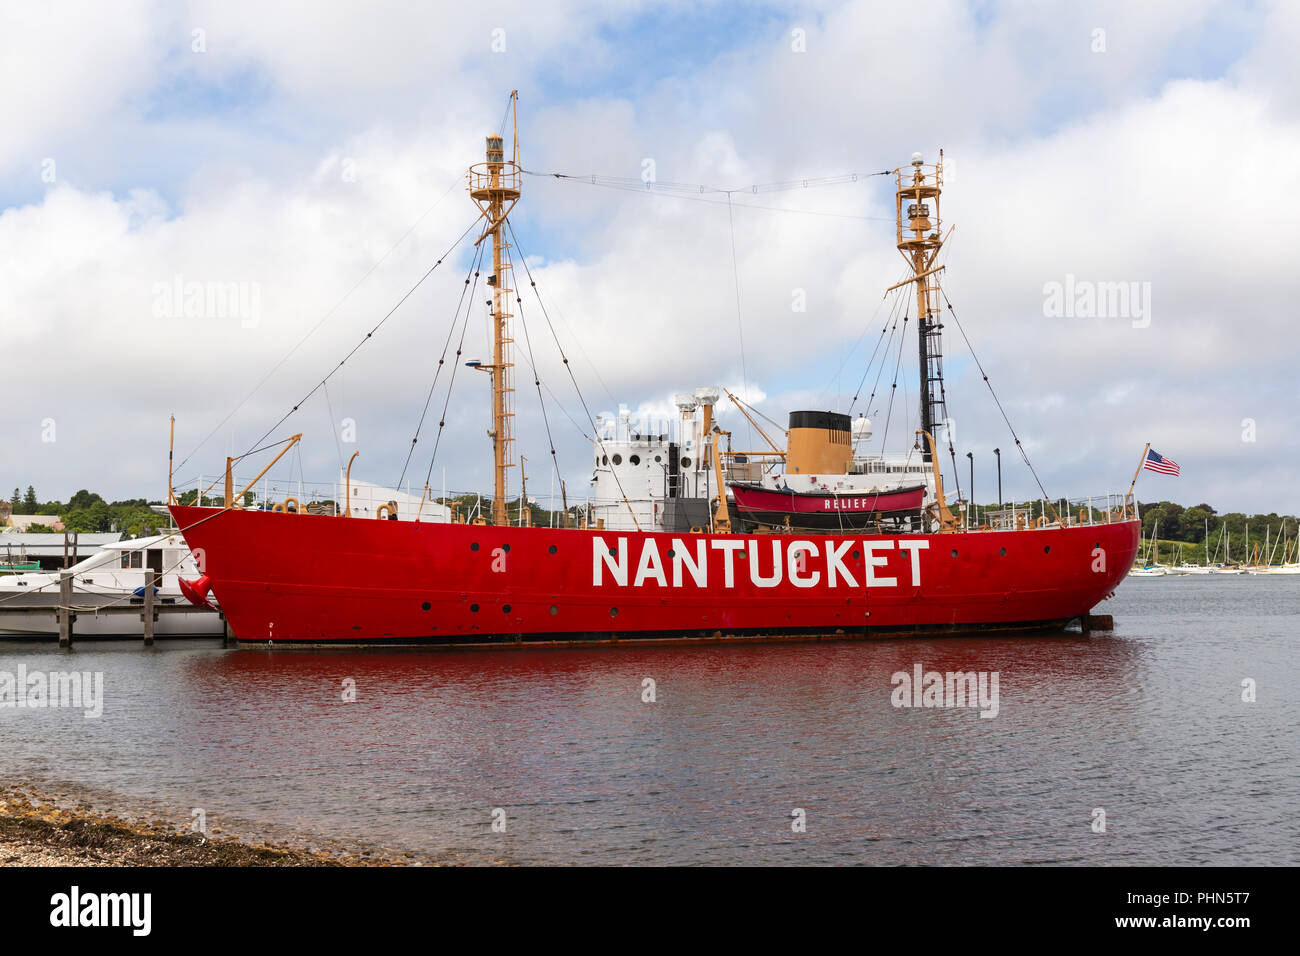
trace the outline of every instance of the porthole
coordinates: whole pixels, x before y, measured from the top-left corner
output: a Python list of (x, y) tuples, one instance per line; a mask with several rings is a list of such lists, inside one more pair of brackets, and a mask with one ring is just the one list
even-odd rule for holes
[(615, 547), (608, 548), (608, 553), (612, 556), (617, 557), (618, 553)]
[(641, 460), (639, 456), (635, 454), (630, 456), (629, 461), (631, 465), (636, 466), (640, 464)]
[(504, 604), (502, 608), (503, 613), (509, 614), (511, 610), (511, 604)]
[(1001, 547), (1003, 548), (1000, 548), (1000, 556), (1006, 556), (1007, 552), (1005, 547)]
[(615, 607), (611, 607), (610, 614), (611, 618), (618, 616), (619, 610)]
[(859, 560), (861, 555), (859, 551), (855, 550), (851, 553), (854, 560)]
[(477, 613), (479, 610), (479, 605), (476, 603), (470, 605), (470, 611), (473, 613)]
[(691, 459), (688, 457), (683, 457), (681, 460), (681, 466), (684, 468), (689, 468), (691, 465)]
[(550, 615), (558, 615), (558, 607), (553, 605), (549, 609)]
[(951, 552), (951, 557), (956, 558), (958, 557), (958, 552), (956, 549), (952, 549)]
[(557, 554), (557, 547), (554, 545), (550, 545), (548, 548), (548, 553), (553, 554)]
[(1045, 555), (1050, 553), (1050, 545), (1044, 547), (1044, 551)]
[(608, 456), (602, 456), (601, 459), (601, 463), (605, 465), (609, 464), (608, 463)]
[(510, 543), (509, 545), (508, 543), (503, 545), (503, 549), (506, 553), (510, 552), (511, 548)]
[(661, 463), (662, 459), (662, 456), (658, 455), (657, 454), (653, 460), (657, 463)]
[(471, 552), (477, 552), (479, 549), (479, 545), (477, 542), (473, 542), (470, 546)]
[(622, 465), (622, 456), (617, 453), (612, 457), (612, 461), (615, 466)]
[(667, 551), (667, 555), (670, 559), (675, 557), (675, 549), (671, 548)]
[(431, 608), (431, 603), (426, 601), (422, 603), (422, 610), (428, 612)]

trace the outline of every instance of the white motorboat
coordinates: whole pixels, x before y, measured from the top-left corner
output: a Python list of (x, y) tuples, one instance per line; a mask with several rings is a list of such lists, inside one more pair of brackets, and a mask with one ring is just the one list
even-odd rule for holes
[[(135, 615), (95, 613), (107, 607), (142, 606), (147, 572), (158, 571), (160, 582), (155, 593), (158, 606), (190, 604), (183, 595), (178, 579), (202, 575), (195, 560), (179, 532), (111, 543), (68, 569), (7, 575), (0, 579), (0, 633), (35, 635), (57, 634), (61, 576), (71, 573), (73, 584), (72, 606), (76, 609), (75, 633), (79, 636), (132, 636), (141, 634), (141, 623)], [(217, 612), (170, 614), (159, 613), (154, 633), (158, 636), (221, 636), (225, 627)]]

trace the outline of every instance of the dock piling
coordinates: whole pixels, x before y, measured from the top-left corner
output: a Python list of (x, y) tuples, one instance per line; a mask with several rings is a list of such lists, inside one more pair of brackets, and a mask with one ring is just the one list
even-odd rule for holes
[(65, 570), (60, 575), (59, 606), (58, 610), (59, 632), (59, 648), (71, 649), (73, 636), (73, 623), (77, 615), (71, 610), (73, 590), (73, 575)]
[(157, 571), (150, 569), (145, 573), (144, 603), (143, 612), (141, 616), (143, 625), (144, 646), (149, 647), (154, 645), (155, 624), (157, 620), (156, 601), (156, 589), (160, 577)]

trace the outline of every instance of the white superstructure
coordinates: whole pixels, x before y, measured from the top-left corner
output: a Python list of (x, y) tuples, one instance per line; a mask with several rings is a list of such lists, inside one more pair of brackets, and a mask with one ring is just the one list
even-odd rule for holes
[[(592, 444), (593, 468), (588, 510), (590, 523), (612, 530), (682, 531), (708, 527), (711, 517), (710, 502), (717, 492), (710, 434), (715, 427), (713, 414), (722, 390), (709, 386), (674, 395), (677, 418), (635, 422), (625, 405), (614, 418), (596, 417), (598, 441)], [(924, 484), (927, 501), (933, 501), (933, 476), (918, 450), (908, 454), (868, 453), (865, 449), (872, 437), (871, 421), (861, 416), (851, 425), (854, 450), (851, 464), (844, 474), (804, 474), (786, 470), (786, 462), (774, 453), (763, 457), (735, 454), (723, 460), (725, 481), (759, 483), (771, 488), (804, 492), (874, 492)], [(771, 436), (777, 443), (786, 435)]]

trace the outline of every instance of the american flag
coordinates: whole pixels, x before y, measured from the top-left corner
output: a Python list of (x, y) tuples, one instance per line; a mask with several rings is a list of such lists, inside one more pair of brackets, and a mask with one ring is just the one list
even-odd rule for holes
[(1144, 469), (1163, 474), (1178, 476), (1180, 471), (1180, 466), (1173, 459), (1162, 456), (1150, 448), (1143, 465)]

